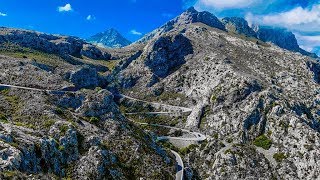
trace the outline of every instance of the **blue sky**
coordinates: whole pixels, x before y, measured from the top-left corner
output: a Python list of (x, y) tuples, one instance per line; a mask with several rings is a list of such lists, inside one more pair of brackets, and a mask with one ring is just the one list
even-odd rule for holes
[[(5, 16), (0, 16), (0, 26), (5, 26), (31, 29), (43, 32), (52, 33), (72, 35), (84, 38), (112, 27), (120, 31), (123, 35), (131, 40), (136, 40), (140, 38), (142, 34), (147, 33), (152, 30), (163, 24), (174, 16), (182, 12), (183, 2), (179, 0), (92, 0), (88, 1), (82, 0), (48, 0), (44, 1), (36, 0), (0, 0), (0, 13), (7, 15)], [(59, 9), (58, 7), (65, 7)]]
[(160, 26), (177, 15), (190, 6), (194, 6), (198, 10), (206, 10), (211, 12), (219, 17), (232, 16), (238, 16), (246, 18), (251, 23), (255, 23), (272, 26), (284, 27), (294, 32), (298, 39), (299, 44), (306, 50), (320, 53), (320, 0), (92, 0), (88, 1), (82, 0), (46, 0), (44, 3), (39, 0), (0, 0), (0, 26), (4, 26), (31, 29), (43, 32), (78, 36), (84, 38), (112, 27), (118, 29), (124, 36), (133, 41), (139, 39), (143, 34), (147, 33)]

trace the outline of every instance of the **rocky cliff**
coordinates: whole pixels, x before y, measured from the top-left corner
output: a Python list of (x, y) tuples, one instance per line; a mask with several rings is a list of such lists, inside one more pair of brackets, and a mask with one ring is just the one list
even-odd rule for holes
[[(187, 128), (207, 135), (207, 141), (191, 147), (184, 156), (184, 162), (187, 162), (187, 178), (214, 179), (316, 179), (320, 177), (319, 164), (319, 142), (320, 138), (318, 77), (319, 73), (319, 64), (315, 59), (283, 49), (272, 44), (260, 42), (256, 40), (217, 29), (202, 23), (193, 23), (174, 27), (167, 31), (159, 33), (151, 38), (142, 50), (142, 54), (117, 75), (123, 83), (118, 84), (122, 92), (130, 96), (147, 100), (157, 100), (163, 103), (193, 108), (189, 116), (183, 118), (179, 121), (172, 120), (176, 127)], [(161, 123), (163, 119), (148, 121)], [(121, 86), (127, 83), (131, 86)], [(297, 47), (294, 42), (292, 46)]]

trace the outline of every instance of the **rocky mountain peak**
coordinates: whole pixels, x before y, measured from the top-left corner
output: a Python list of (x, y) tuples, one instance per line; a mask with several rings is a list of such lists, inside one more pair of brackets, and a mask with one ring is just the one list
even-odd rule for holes
[(182, 24), (199, 23), (197, 22), (205, 24), (209, 26), (223, 30), (225, 30), (225, 28), (218, 18), (211, 13), (206, 11), (200, 12), (199, 12), (193, 7), (191, 7), (188, 9), (179, 16), (176, 19), (176, 23), (180, 25)]
[(227, 27), (226, 28), (229, 32), (233, 32), (238, 34), (242, 34), (251, 37), (257, 37), (256, 32), (250, 27), (249, 27), (248, 23), (245, 19), (238, 17), (226, 17), (222, 19), (223, 24)]
[(110, 28), (103, 32), (98, 33), (88, 38), (87, 41), (91, 43), (96, 44), (102, 47), (117, 48), (123, 47), (128, 45), (132, 43), (121, 35), (116, 29), (112, 28)]
[(162, 34), (170, 31), (175, 28), (179, 28), (186, 25), (194, 23), (202, 23), (211, 27), (216, 28), (221, 30), (225, 30), (225, 27), (221, 21), (215, 16), (211, 13), (206, 11), (200, 12), (197, 11), (194, 7), (190, 7), (180, 15), (173, 19), (168, 22), (159, 28), (146, 35), (141, 39), (136, 42), (141, 43), (143, 43), (148, 41), (149, 40), (155, 38), (153, 37), (158, 37)]
[(257, 26), (253, 29), (255, 29), (258, 39), (259, 39), (265, 42), (269, 42), (273, 43), (282, 48), (285, 49), (292, 51), (301, 53), (301, 54), (313, 57), (318, 57), (314, 54), (306, 51), (300, 48), (300, 47), (294, 34), (290, 31), (286, 29), (282, 28), (263, 26)]

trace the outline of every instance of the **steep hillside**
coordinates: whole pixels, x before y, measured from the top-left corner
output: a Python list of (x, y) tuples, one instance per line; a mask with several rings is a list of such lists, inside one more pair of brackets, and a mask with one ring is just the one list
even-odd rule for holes
[(319, 116), (319, 79), (320, 65), (315, 59), (285, 50), (273, 45), (249, 38), (229, 33), (202, 23), (191, 23), (185, 22), (183, 26), (174, 26), (169, 30), (149, 36), (150, 40), (145, 44), (141, 56), (132, 62), (117, 75), (118, 81), (118, 86), (124, 94), (135, 98), (192, 108), (191, 114), (186, 118), (174, 123), (178, 127), (183, 127), (198, 131), (208, 136), (208, 140), (188, 151), (184, 157), (191, 170), (187, 171), (189, 178), (193, 177), (219, 179), (249, 179), (254, 178), (270, 179), (274, 178), (295, 179), (315, 179), (320, 176), (319, 165), (320, 127)]

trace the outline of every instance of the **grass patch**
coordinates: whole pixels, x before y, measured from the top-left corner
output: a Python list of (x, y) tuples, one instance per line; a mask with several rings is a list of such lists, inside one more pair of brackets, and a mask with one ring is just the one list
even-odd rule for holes
[(260, 135), (262, 136), (257, 137), (253, 142), (254, 145), (258, 147), (260, 147), (267, 150), (270, 149), (271, 145), (272, 145), (272, 141), (266, 136), (264, 135)]

